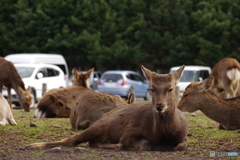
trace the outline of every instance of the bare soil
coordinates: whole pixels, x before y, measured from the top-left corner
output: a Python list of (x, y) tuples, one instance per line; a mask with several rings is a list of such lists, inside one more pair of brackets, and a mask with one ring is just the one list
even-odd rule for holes
[[(79, 133), (71, 130), (68, 118), (64, 119), (33, 119), (33, 110), (29, 113), (23, 112), (22, 109), (14, 109), (13, 113), (18, 125), (16, 126), (0, 126), (0, 160), (26, 160), (30, 159), (52, 160), (80, 160), (84, 159), (89, 160), (143, 160), (176, 159), (178, 160), (187, 159), (240, 159), (240, 156), (236, 157), (224, 156), (218, 156), (210, 157), (210, 151), (219, 152), (236, 152), (240, 155), (240, 130), (230, 131), (218, 130), (218, 124), (208, 118), (199, 111), (195, 117), (190, 114), (185, 114), (187, 120), (189, 125), (188, 141), (189, 143), (187, 152), (168, 152), (146, 151), (142, 152), (130, 151), (119, 151), (107, 149), (89, 148), (87, 143), (81, 144), (77, 147), (71, 148), (58, 148), (54, 150), (29, 150), (25, 149), (25, 146), (31, 143), (38, 142), (54, 141), (62, 139)], [(32, 123), (36, 124), (37, 126), (32, 125)]]

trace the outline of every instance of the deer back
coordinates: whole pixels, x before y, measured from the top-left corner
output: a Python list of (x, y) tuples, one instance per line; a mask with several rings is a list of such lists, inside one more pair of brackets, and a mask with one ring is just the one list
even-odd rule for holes
[(72, 108), (70, 115), (70, 122), (73, 130), (83, 130), (87, 128), (94, 122), (99, 119), (102, 115), (117, 107), (133, 103), (135, 99), (134, 95), (132, 93), (130, 96), (128, 100), (123, 100), (120, 96), (108, 94), (107, 93), (95, 92), (85, 92), (78, 100), (76, 104), (77, 105)]
[(214, 84), (212, 88), (212, 91), (217, 95), (223, 91), (225, 93), (222, 98), (228, 98), (235, 97), (239, 88), (240, 74), (240, 66), (239, 62), (235, 59), (231, 58), (225, 58), (216, 63), (212, 70), (211, 76), (215, 77), (214, 78)]

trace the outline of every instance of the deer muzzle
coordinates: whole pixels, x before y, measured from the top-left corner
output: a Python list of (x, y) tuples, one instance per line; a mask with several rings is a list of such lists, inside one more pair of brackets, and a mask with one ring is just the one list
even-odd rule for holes
[(163, 104), (157, 104), (156, 106), (156, 110), (159, 111), (159, 112), (163, 110), (164, 106)]
[(167, 105), (161, 104), (156, 104), (156, 110), (161, 113), (164, 113), (167, 108)]

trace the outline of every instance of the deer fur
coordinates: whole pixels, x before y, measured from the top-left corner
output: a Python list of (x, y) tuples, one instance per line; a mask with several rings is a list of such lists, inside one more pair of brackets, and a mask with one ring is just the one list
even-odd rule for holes
[(135, 103), (116, 108), (106, 113), (98, 120), (93, 123), (90, 127), (78, 134), (62, 140), (60, 141), (41, 143), (34, 143), (25, 147), (28, 149), (45, 149), (59, 146), (68, 147), (72, 147), (84, 142), (89, 142), (89, 146), (92, 147), (117, 148), (122, 149), (142, 151), (156, 150), (163, 151), (182, 151), (187, 149), (187, 131), (188, 129), (186, 121), (181, 111), (177, 109), (174, 90), (179, 79), (181, 77), (184, 66), (180, 67), (177, 71), (172, 74), (158, 74), (149, 70), (142, 66), (142, 71), (147, 79), (152, 91), (152, 102), (143, 102)]
[(17, 125), (17, 124), (13, 117), (11, 108), (9, 104), (6, 99), (5, 99), (1, 93), (0, 94), (0, 125)]
[(17, 94), (20, 105), (23, 107), (24, 111), (29, 112), (30, 110), (30, 106), (32, 102), (31, 89), (29, 86), (26, 90), (24, 84), (24, 83), (21, 78), (12, 62), (8, 61), (1, 57), (0, 58), (0, 67), (1, 71), (0, 78), (0, 91), (2, 94), (2, 90), (3, 86), (5, 86), (7, 87), (8, 95), (8, 101), (11, 108), (12, 108), (12, 101), (11, 88), (13, 88)]
[(89, 88), (88, 79), (93, 71), (94, 71), (94, 67), (85, 73), (81, 73), (76, 70), (76, 68), (73, 68), (72, 72), (73, 76), (72, 83), (73, 81), (73, 86), (57, 89), (53, 89), (46, 93), (40, 100), (36, 107), (34, 115), (34, 118), (69, 118), (72, 106), (76, 106), (75, 105), (79, 97), (80, 96), (85, 92), (92, 92)]
[(236, 97), (236, 95), (239, 89), (240, 73), (240, 66), (239, 62), (235, 59), (231, 58), (225, 58), (221, 60), (213, 67), (211, 74), (214, 78), (214, 84), (212, 88), (212, 90), (215, 94), (219, 96), (221, 92), (225, 94), (224, 97), (225, 98), (229, 98)]
[(83, 130), (87, 128), (94, 122), (99, 119), (102, 115), (117, 107), (123, 106), (125, 104), (130, 104), (134, 102), (135, 98), (133, 94), (132, 93), (129, 97), (127, 101), (123, 100), (120, 96), (116, 95), (111, 95), (106, 93), (96, 92), (86, 92), (81, 96), (80, 96), (76, 104), (77, 105), (72, 108), (70, 115), (70, 122), (73, 130)]
[(198, 110), (202, 111), (206, 116), (215, 121), (219, 123), (219, 129), (231, 130), (240, 129), (240, 97), (237, 97), (229, 99), (222, 99), (215, 95), (210, 89), (212, 86), (214, 82), (214, 77), (210, 76), (202, 82), (194, 82), (189, 85), (185, 90), (183, 94), (182, 98), (178, 104), (178, 108), (186, 112), (194, 112)]

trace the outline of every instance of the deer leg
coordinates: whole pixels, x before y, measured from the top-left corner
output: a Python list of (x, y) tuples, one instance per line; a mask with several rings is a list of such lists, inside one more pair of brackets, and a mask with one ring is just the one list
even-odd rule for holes
[(6, 125), (9, 124), (5, 121), (0, 121), (0, 125)]
[(114, 149), (119, 150), (123, 149), (123, 145), (120, 143), (115, 144), (105, 143), (100, 143), (96, 142), (98, 143), (91, 143), (93, 142), (89, 143), (89, 145), (90, 147), (101, 148)]
[(0, 93), (2, 93), (2, 91), (3, 85), (0, 85)]
[(179, 143), (176, 147), (173, 148), (173, 151), (185, 151), (187, 148), (187, 138), (185, 138), (183, 142)]
[(8, 93), (8, 99), (9, 105), (11, 109), (12, 110), (13, 110), (12, 103), (12, 98), (11, 91), (11, 87), (7, 87)]
[(120, 144), (121, 144), (125, 147), (123, 148), (128, 148), (129, 151), (129, 148), (132, 148), (137, 151), (149, 151), (151, 150), (151, 146), (150, 142), (140, 135), (132, 136), (124, 135), (126, 136), (122, 135), (124, 136), (120, 139)]
[(224, 125), (220, 124), (219, 125), (219, 129), (222, 130), (220, 129), (225, 130), (226, 130), (226, 127)]
[(73, 147), (78, 145), (78, 144), (91, 141), (92, 142), (98, 142), (102, 140), (102, 136), (104, 136), (105, 135), (104, 130), (102, 126), (97, 126), (95, 127), (89, 128), (85, 130), (79, 134), (72, 136), (68, 138), (64, 139), (60, 141), (51, 142), (33, 143), (27, 146), (26, 145), (26, 149), (47, 149), (61, 146), (64, 147)]
[(240, 126), (227, 126), (227, 127), (221, 124), (219, 124), (219, 129), (226, 130), (235, 130), (240, 129)]

